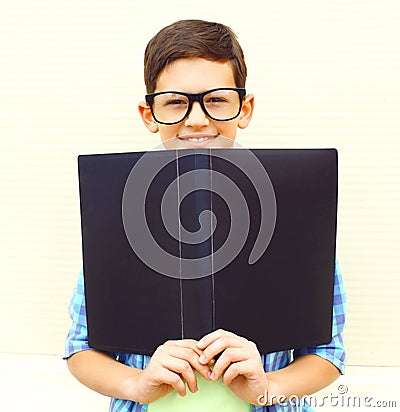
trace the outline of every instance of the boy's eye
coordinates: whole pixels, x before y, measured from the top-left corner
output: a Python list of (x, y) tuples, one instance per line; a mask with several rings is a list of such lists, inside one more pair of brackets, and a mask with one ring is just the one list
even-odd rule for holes
[(227, 102), (227, 99), (222, 97), (210, 97), (205, 100), (205, 103), (223, 103)]
[(187, 101), (183, 99), (169, 99), (171, 100), (167, 100), (164, 104), (166, 105), (164, 106), (181, 105), (187, 105)]

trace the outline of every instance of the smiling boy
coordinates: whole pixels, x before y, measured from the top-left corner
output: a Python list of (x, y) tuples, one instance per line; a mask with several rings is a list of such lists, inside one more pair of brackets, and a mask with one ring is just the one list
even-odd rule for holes
[[(110, 411), (145, 411), (148, 405), (175, 391), (181, 395), (198, 392), (199, 374), (205, 381), (222, 381), (231, 395), (244, 401), (245, 410), (261, 411), (290, 410), (295, 407), (289, 403), (277, 403), (278, 398), (300, 397), (318, 391), (332, 382), (343, 372), (345, 355), (342, 337), (344, 322), (344, 294), (340, 271), (336, 267), (335, 276), (332, 339), (330, 344), (268, 354), (260, 354), (255, 343), (228, 331), (216, 330), (198, 341), (190, 339), (169, 341), (158, 347), (152, 357), (137, 354), (100, 352), (89, 347), (87, 340), (86, 315), (82, 273), (79, 278), (70, 306), (70, 312), (73, 322), (66, 344), (66, 356), (70, 372), (84, 384), (96, 391), (112, 398)], [(245, 92), (245, 84), (247, 71), (242, 50), (232, 30), (221, 24), (195, 20), (186, 20), (176, 22), (160, 31), (148, 44), (145, 54), (145, 67), (146, 101), (139, 103), (139, 112), (146, 127), (153, 133), (158, 133), (166, 148), (187, 148), (232, 146), (238, 129), (247, 127), (251, 120), (254, 106), (254, 96)], [(257, 313), (253, 315), (264, 320), (267, 326), (270, 314)], [(215, 405), (215, 410), (224, 410), (223, 406)], [(261, 400), (260, 396), (266, 394), (267, 398)], [(304, 411), (310, 407), (303, 405)]]
[[(162, 143), (168, 142), (169, 147), (187, 148), (204, 147), (220, 147), (227, 144), (225, 139), (221, 139), (220, 135), (234, 141), (238, 128), (245, 128), (249, 123), (252, 117), (254, 102), (254, 96), (248, 94), (241, 99), (239, 92), (244, 89), (236, 86), (231, 64), (227, 62), (212, 61), (197, 57), (178, 59), (169, 64), (159, 75), (154, 92), (156, 98), (152, 102), (152, 111), (147, 103), (143, 102), (139, 104), (140, 113), (147, 128), (154, 133), (159, 132)], [(217, 121), (206, 115), (199, 102), (194, 102), (188, 115), (183, 117), (182, 121), (172, 124), (163, 124), (156, 121), (154, 115), (158, 113), (153, 109), (159, 99), (164, 97), (156, 92), (179, 91), (194, 94), (211, 90), (213, 91), (203, 97), (206, 106), (212, 98), (224, 97), (224, 92), (227, 97), (237, 103), (236, 114), (239, 116), (227, 121)], [(170, 94), (170, 98), (178, 99), (176, 93)], [(187, 99), (180, 104), (187, 106)]]

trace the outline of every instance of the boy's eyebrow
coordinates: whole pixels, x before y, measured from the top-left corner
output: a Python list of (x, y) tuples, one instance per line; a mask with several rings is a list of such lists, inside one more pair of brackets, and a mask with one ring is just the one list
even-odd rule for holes
[(146, 94), (147, 95), (152, 95), (164, 93), (174, 93), (192, 95), (198, 95), (203, 94), (209, 92), (220, 90), (233, 90), (231, 89), (238, 90), (245, 90), (247, 89), (238, 87), (234, 86), (230, 87), (224, 86), (220, 86), (222, 87), (214, 87), (210, 89), (206, 89), (196, 92), (190, 92), (182, 90), (171, 89), (165, 90), (155, 90), (154, 92)]

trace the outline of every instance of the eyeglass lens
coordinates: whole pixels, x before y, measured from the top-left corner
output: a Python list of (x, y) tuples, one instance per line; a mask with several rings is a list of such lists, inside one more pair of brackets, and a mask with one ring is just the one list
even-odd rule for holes
[[(212, 91), (204, 95), (202, 100), (203, 106), (208, 116), (216, 120), (229, 120), (236, 117), (239, 113), (240, 109), (240, 98), (239, 93), (235, 90), (228, 90), (223, 89)], [(188, 114), (190, 103), (188, 96), (177, 93), (170, 93), (166, 92), (155, 96), (153, 102), (153, 113), (155, 118), (162, 123), (174, 123), (182, 121)]]

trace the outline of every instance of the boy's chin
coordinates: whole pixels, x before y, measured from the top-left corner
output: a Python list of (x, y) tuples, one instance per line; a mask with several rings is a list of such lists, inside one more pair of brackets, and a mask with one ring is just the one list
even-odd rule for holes
[(162, 142), (163, 146), (167, 149), (197, 149), (220, 148), (232, 148), (234, 145), (234, 139), (219, 135), (195, 134), (197, 135), (187, 135), (173, 138)]

